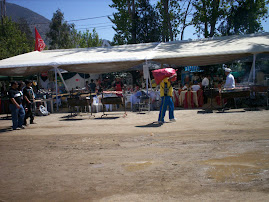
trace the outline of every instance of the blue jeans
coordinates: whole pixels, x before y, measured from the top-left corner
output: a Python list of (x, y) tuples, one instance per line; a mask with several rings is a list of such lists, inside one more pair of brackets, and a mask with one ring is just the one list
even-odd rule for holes
[(158, 121), (160, 121), (164, 122), (164, 119), (167, 108), (168, 105), (169, 107), (169, 119), (174, 119), (174, 104), (172, 100), (172, 97), (168, 96), (164, 96), (160, 98), (162, 99), (161, 103), (159, 117)]
[(11, 104), (10, 103), (9, 108), (11, 112), (12, 118), (12, 122), (13, 124), (12, 128), (15, 129), (19, 127), (23, 127), (22, 126), (24, 119), (25, 115), (25, 111), (22, 105), (20, 103), (20, 109), (19, 109), (15, 106), (17, 105)]

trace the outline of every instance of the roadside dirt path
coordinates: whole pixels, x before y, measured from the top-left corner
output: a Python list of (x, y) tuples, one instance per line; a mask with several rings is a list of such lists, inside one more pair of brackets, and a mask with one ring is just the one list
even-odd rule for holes
[(158, 116), (158, 111), (142, 114), (129, 112), (126, 118), (122, 118), (123, 112), (111, 112), (107, 118), (100, 119), (102, 113), (95, 114), (96, 118), (90, 118), (89, 114), (84, 113), (73, 118), (67, 119), (68, 113), (54, 114), (44, 117), (36, 117), (37, 124), (27, 126), (25, 130), (13, 131), (8, 129), (11, 125), (11, 120), (0, 119), (0, 202), (9, 201), (155, 201), (269, 201), (269, 111), (251, 111), (245, 112), (231, 111), (227, 113), (197, 114), (197, 110), (176, 110), (175, 115), (177, 122), (167, 122), (161, 126), (155, 123)]

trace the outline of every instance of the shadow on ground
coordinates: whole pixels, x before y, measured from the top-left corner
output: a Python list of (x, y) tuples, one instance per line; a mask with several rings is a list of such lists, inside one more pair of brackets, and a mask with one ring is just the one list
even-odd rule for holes
[(12, 131), (12, 127), (8, 127), (0, 129), (0, 134), (3, 133), (7, 132)]
[(146, 128), (149, 127), (159, 127), (163, 125), (157, 122), (153, 122), (145, 125), (137, 126), (134, 127)]
[(118, 117), (113, 116), (111, 117), (105, 117), (93, 118), (96, 120), (101, 120), (106, 119), (111, 120), (121, 118), (117, 116)]

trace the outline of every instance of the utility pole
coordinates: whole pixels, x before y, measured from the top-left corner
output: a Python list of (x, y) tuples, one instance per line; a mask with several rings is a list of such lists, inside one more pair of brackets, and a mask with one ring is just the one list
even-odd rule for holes
[(6, 0), (2, 0), (1, 3), (1, 20), (3, 26), (3, 21), (6, 16)]

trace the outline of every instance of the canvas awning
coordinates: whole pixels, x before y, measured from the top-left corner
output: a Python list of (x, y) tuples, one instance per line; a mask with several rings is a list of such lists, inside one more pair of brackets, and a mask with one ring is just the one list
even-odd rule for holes
[(185, 41), (178, 41), (163, 43), (154, 43), (136, 44), (106, 47), (50, 50), (40, 52), (36, 51), (5, 59), (0, 61), (0, 75), (16, 76), (17, 75), (28, 75), (49, 70), (53, 67), (58, 67), (68, 71), (82, 73), (105, 73), (126, 70), (132, 67), (151, 60), (159, 63), (172, 64), (184, 66), (205, 65), (225, 63), (251, 55), (261, 53), (269, 53), (269, 32), (262, 34), (256, 34), (240, 36), (218, 37), (219, 38)]

